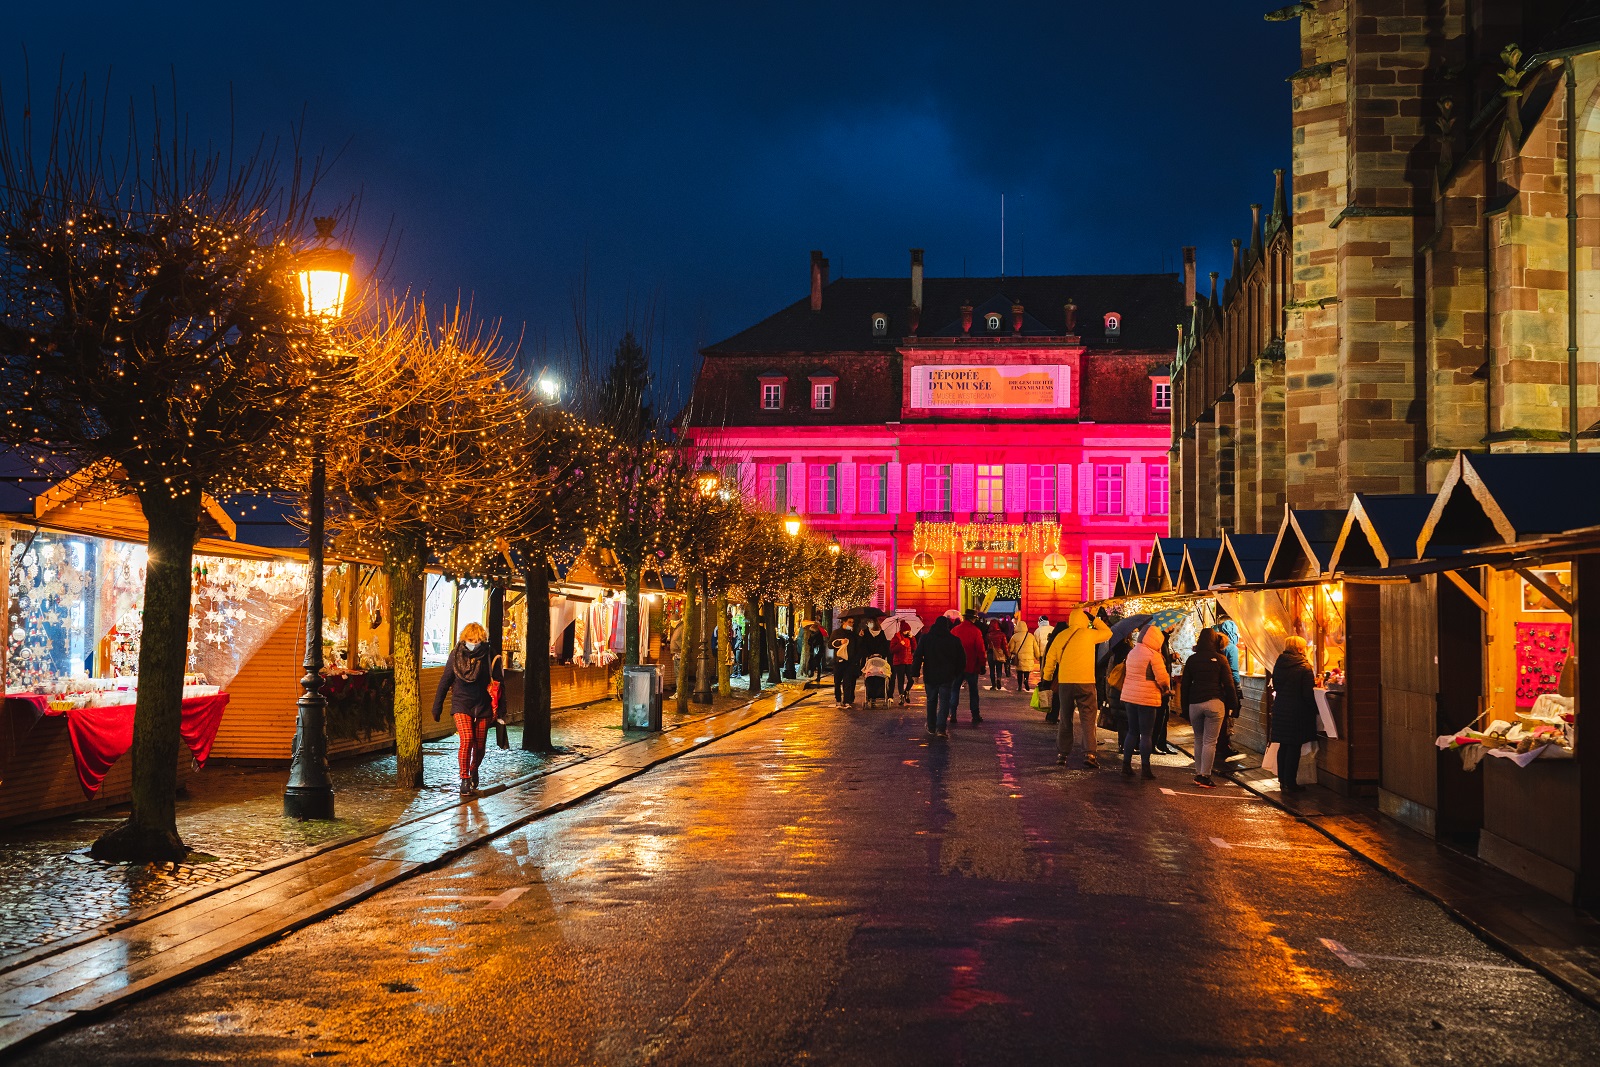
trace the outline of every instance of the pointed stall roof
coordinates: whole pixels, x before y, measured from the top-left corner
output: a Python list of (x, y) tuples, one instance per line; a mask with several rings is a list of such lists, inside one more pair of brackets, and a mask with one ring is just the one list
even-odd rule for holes
[(1133, 567), (1118, 568), (1118, 573), (1113, 595), (1114, 599), (1133, 595), (1142, 590), (1142, 583), (1136, 584), (1135, 571)]
[(1353, 496), (1327, 567), (1330, 572), (1356, 572), (1381, 570), (1398, 561), (1414, 558), (1417, 537), (1432, 507), (1434, 498), (1433, 494), (1405, 494), (1383, 495), (1358, 493)]
[(1223, 542), (1221, 538), (1201, 539), (1185, 539), (1184, 554), (1177, 586), (1179, 592), (1198, 592), (1209, 588), (1211, 576), (1214, 572)]
[(1460, 452), (1452, 464), (1416, 541), (1418, 559), (1443, 554), (1444, 546), (1471, 547), (1514, 542), (1534, 537), (1600, 524), (1600, 498), (1591, 490), (1600, 483), (1600, 453), (1502, 454), (1476, 454)]
[(1151, 553), (1143, 589), (1144, 594), (1171, 592), (1176, 586), (1176, 579), (1181, 573), (1183, 554), (1183, 539), (1157, 536), (1153, 539)]
[(1235, 534), (1224, 530), (1221, 547), (1207, 587), (1237, 586), (1264, 582), (1267, 565), (1277, 541), (1277, 534)]
[(1325, 573), (1346, 514), (1344, 510), (1299, 510), (1287, 507), (1264, 576), (1267, 582), (1318, 577)]

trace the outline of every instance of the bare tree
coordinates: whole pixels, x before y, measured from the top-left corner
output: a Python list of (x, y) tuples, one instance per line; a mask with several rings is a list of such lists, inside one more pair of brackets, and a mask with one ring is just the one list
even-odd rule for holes
[(191, 585), (190, 553), (200, 527), (203, 498), (281, 487), (296, 456), (294, 430), (314, 404), (313, 384), (339, 395), (343, 371), (322, 365), (323, 345), (301, 307), (293, 275), (297, 255), (309, 245), (312, 199), (321, 165), (263, 150), (237, 160), (230, 150), (192, 146), (175, 116), (155, 112), (146, 131), (130, 118), (125, 145), (108, 149), (104, 117), (85, 85), (59, 89), (47, 114), (35, 115), (29, 100), (15, 121), (8, 101), (0, 100), (0, 398), (0, 441), (49, 452), (80, 468), (82, 493), (105, 498), (134, 494), (144, 511), (149, 543), (132, 760), (133, 798), (129, 819), (94, 843), (94, 855), (109, 859), (179, 859), (188, 852), (176, 829), (174, 797)]
[(407, 787), (422, 786), (419, 632), (424, 567), (438, 558), (452, 574), (474, 576), (487, 572), (505, 537), (525, 527), (532, 498), (544, 480), (535, 465), (538, 441), (530, 436), (526, 388), (511, 375), (512, 357), (493, 328), (477, 323), (462, 306), (451, 307), (435, 322), (422, 302), (395, 302), (381, 309), (374, 322), (351, 341), (360, 359), (397, 361), (411, 369), (407, 379), (346, 427), (331, 427), (328, 469), (331, 519), (346, 545), (379, 554), (389, 578), (395, 669), (395, 720), (398, 782)]

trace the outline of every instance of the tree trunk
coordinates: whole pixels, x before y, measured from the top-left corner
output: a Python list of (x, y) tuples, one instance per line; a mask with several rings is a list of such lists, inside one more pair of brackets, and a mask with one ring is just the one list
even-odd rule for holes
[(788, 604), (788, 650), (784, 659), (783, 676), (788, 679), (795, 679), (797, 675), (797, 668), (799, 661), (799, 650), (796, 644), (798, 635), (796, 618), (797, 610), (795, 601), (791, 600)]
[(639, 607), (641, 572), (639, 568), (629, 567), (625, 572), (625, 596), (626, 600), (625, 623), (626, 628), (625, 641), (625, 666), (638, 666), (641, 662), (641, 656), (639, 626)]
[(96, 840), (90, 851), (95, 858), (114, 862), (178, 861), (189, 854), (176, 829), (175, 809), (183, 684), (187, 658), (192, 581), (192, 551), (198, 529), (199, 495), (182, 499), (141, 499), (148, 527), (148, 555), (139, 656), (139, 677), (132, 745), (132, 808), (127, 821)]
[(747, 691), (752, 695), (758, 694), (761, 690), (760, 654), (763, 640), (762, 629), (759, 619), (759, 607), (755, 599), (748, 599), (745, 606), (746, 641), (745, 639)]
[(716, 604), (718, 635), (717, 646), (717, 679), (718, 693), (725, 698), (732, 696), (732, 632), (730, 607), (725, 595), (717, 597)]
[(778, 638), (778, 625), (777, 606), (775, 602), (769, 602), (764, 608), (765, 623), (764, 628), (766, 641), (769, 652), (768, 658), (769, 666), (768, 681), (770, 685), (776, 686), (782, 683), (782, 655)]
[(699, 613), (696, 592), (697, 575), (692, 572), (685, 577), (684, 634), (676, 666), (676, 683), (675, 703), (679, 715), (688, 715), (691, 692), (691, 678), (696, 662), (695, 655), (698, 617)]
[(525, 751), (550, 752), (555, 750), (551, 732), (550, 607), (550, 571), (547, 563), (541, 560), (532, 565), (524, 574), (527, 591), (528, 618), (525, 629), (522, 746)]
[(404, 788), (420, 788), (424, 785), (422, 755), (422, 713), (420, 687), (420, 623), (423, 610), (423, 561), (421, 537), (403, 534), (387, 547), (385, 565), (389, 579), (390, 612), (395, 682), (394, 719), (397, 766), (397, 783)]

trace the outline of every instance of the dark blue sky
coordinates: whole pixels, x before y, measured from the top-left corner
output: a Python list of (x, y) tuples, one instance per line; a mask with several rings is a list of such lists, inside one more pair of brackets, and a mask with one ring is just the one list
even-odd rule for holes
[[(655, 303), (667, 350), (683, 357), (804, 295), (809, 249), (823, 249), (836, 275), (905, 274), (909, 246), (926, 247), (930, 275), (999, 272), (999, 195), (1007, 194), (1007, 270), (1034, 274), (1174, 270), (1180, 244), (1199, 244), (1202, 269), (1227, 270), (1228, 238), (1247, 235), (1248, 202), (1271, 197), (1271, 169), (1289, 160), (1289, 74), (1298, 64), (1295, 25), (1263, 22), (1263, 2), (872, 3), (500, 4), (222, 4), (12, 5), (6, 35), (29, 50), (36, 92), (54, 87), (56, 65), (99, 82), (110, 68), (114, 99), (169, 84), (173, 72), (194, 127), (224, 139), (230, 84), (242, 139), (285, 133), (305, 108), (310, 142), (342, 152), (330, 192), (362, 191), (364, 208), (357, 250), (369, 256), (392, 220), (402, 237), (390, 281), (435, 295), (472, 294), (478, 310), (557, 348), (570, 333), (571, 296), (587, 263), (589, 306), (613, 330), (631, 306)], [(21, 81), (16, 51), (0, 67), (10, 106)]]

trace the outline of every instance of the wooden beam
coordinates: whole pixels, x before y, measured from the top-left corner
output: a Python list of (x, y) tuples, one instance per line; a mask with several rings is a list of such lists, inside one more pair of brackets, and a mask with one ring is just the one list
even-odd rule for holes
[(1484, 597), (1469, 583), (1453, 570), (1442, 571), (1443, 575), (1459, 588), (1461, 592), (1479, 608), (1486, 616), (1490, 611), (1490, 606)]
[(1515, 572), (1542, 593), (1564, 612), (1570, 616), (1574, 616), (1574, 605), (1533, 572), (1523, 567), (1515, 567)]

